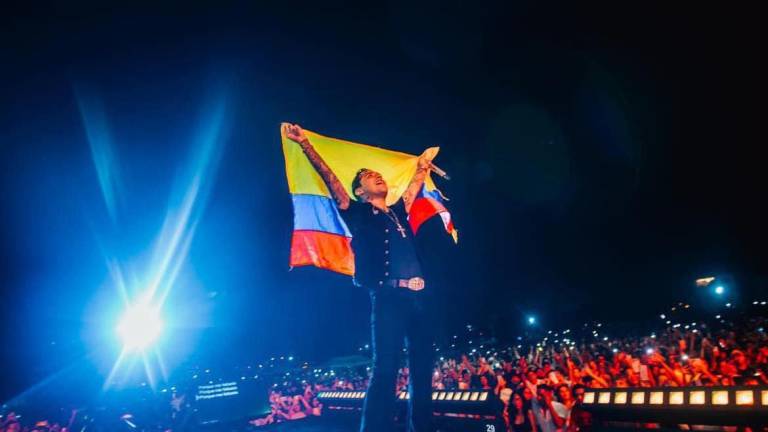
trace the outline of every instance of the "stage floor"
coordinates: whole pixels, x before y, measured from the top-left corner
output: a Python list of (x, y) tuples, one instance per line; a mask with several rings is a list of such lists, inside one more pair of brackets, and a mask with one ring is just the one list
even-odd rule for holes
[(270, 428), (252, 429), (254, 432), (258, 430), (273, 431), (309, 432), (357, 432), (359, 426), (353, 425), (344, 426), (334, 425), (310, 424), (301, 424), (304, 422), (294, 422), (290, 423), (283, 423)]
[[(320, 418), (314, 418), (280, 423), (257, 428), (253, 427), (246, 429), (249, 432), (271, 432), (275, 431), (304, 432), (359, 432), (359, 417), (356, 418), (343, 419), (335, 418), (333, 420)], [(404, 426), (398, 425), (394, 432), (405, 432)], [(232, 430), (224, 428), (221, 432), (229, 432)], [(433, 432), (440, 432), (440, 429), (434, 429)], [(219, 429), (209, 429), (213, 431), (219, 432)]]
[[(271, 432), (275, 431), (306, 432), (358, 432), (360, 425), (360, 414), (350, 415), (332, 415), (319, 418), (309, 418), (258, 427), (248, 425), (244, 428), (234, 425), (211, 425), (201, 428), (201, 432)], [(502, 432), (504, 428), (487, 421), (454, 419), (456, 418), (439, 418), (435, 417), (433, 426), (430, 432)], [(405, 424), (399, 424), (392, 432), (405, 432)]]
[(321, 418), (300, 420), (271, 425), (259, 428), (252, 428), (248, 431), (258, 432), (256, 431), (279, 431), (302, 432), (357, 432), (359, 429), (359, 419), (352, 418), (343, 420), (335, 419), (331, 421)]
[[(277, 431), (304, 432), (355, 432), (359, 431), (359, 416), (348, 418), (310, 418), (268, 425), (260, 427), (256, 427), (249, 425), (245, 426), (230, 424), (222, 424), (201, 426), (199, 432), (273, 432)], [(397, 429), (398, 432), (403, 429)]]
[[(346, 419), (340, 422), (338, 418), (331, 421), (321, 418), (319, 419), (308, 419), (282, 423), (259, 428), (252, 428), (248, 429), (249, 432), (272, 431), (309, 432), (359, 432), (359, 418), (355, 419)], [(433, 427), (432, 432), (481, 432), (490, 431), (501, 432), (500, 428), (488, 428), (478, 423), (470, 426), (457, 424), (452, 426), (448, 425), (441, 426), (437, 425)], [(400, 425), (392, 432), (405, 432), (405, 425)]]

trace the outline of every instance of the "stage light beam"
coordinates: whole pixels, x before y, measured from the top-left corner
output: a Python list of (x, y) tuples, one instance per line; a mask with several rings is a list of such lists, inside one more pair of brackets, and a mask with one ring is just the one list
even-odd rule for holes
[(125, 349), (131, 351), (143, 351), (154, 343), (159, 337), (162, 332), (163, 323), (157, 308), (146, 304), (137, 304), (128, 308), (122, 317), (118, 325), (116, 330), (122, 341)]

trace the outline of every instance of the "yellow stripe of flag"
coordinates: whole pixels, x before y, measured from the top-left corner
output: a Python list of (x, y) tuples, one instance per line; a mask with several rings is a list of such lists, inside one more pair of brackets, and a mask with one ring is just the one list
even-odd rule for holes
[[(387, 204), (392, 205), (402, 196), (416, 171), (419, 156), (328, 137), (304, 129), (305, 134), (317, 152), (341, 181), (350, 197), (355, 198), (351, 190), (351, 184), (358, 169), (365, 168), (381, 173), (389, 188)], [(298, 144), (285, 137), (283, 127), (281, 127), (281, 136), (290, 193), (330, 196), (328, 189), (303, 152)], [(422, 154), (432, 161), (439, 151), (439, 147), (433, 147), (425, 150)], [(435, 186), (429, 175), (425, 182), (428, 190), (434, 190)]]

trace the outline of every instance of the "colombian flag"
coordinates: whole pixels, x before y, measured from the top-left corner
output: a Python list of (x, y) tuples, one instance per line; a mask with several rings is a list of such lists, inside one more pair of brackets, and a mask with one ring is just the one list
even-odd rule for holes
[[(291, 242), (290, 267), (310, 265), (348, 275), (354, 275), (354, 255), (351, 245), (352, 235), (323, 180), (311, 164), (299, 145), (286, 137), (281, 126), (281, 134), (289, 191), (292, 196), (294, 212), (294, 229)], [(304, 129), (305, 134), (314, 148), (344, 185), (350, 197), (356, 199), (350, 186), (359, 169), (366, 168), (379, 172), (383, 177), (389, 188), (386, 204), (391, 205), (399, 200), (416, 172), (419, 156), (398, 152), (323, 136)], [(433, 216), (440, 214), (446, 229), (456, 241), (457, 235), (448, 212), (443, 205), (443, 198), (430, 176), (426, 177), (422, 190), (412, 205), (408, 221), (415, 234), (421, 224)], [(422, 155), (431, 161), (437, 155), (439, 147), (425, 149)]]
[(435, 215), (440, 215), (446, 230), (453, 238), (455, 242), (458, 242), (458, 233), (453, 224), (450, 214), (443, 203), (446, 199), (437, 188), (430, 190), (425, 182), (416, 200), (415, 198), (409, 212), (409, 223), (414, 234), (418, 234), (419, 226)]

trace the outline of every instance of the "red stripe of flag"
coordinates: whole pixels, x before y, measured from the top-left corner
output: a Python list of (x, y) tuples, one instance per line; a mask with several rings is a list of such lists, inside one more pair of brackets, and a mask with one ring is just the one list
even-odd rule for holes
[(354, 256), (351, 246), (351, 238), (341, 235), (319, 231), (295, 230), (292, 234), (290, 264), (293, 267), (310, 265), (348, 275), (353, 276), (355, 271)]

